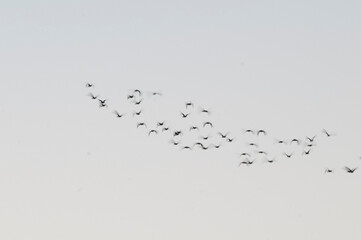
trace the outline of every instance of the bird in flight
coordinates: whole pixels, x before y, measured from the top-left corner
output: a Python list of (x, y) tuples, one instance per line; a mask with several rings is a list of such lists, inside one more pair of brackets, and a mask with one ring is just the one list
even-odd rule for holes
[(107, 99), (102, 100), (100, 99), (97, 100), (102, 104), (105, 104), (107, 100)]
[(284, 152), (283, 154), (288, 158), (291, 158), (293, 155), (293, 153), (288, 154)]
[(184, 118), (188, 117), (189, 113), (185, 113), (181, 112), (180, 111), (182, 118)]
[(171, 143), (176, 146), (180, 144), (180, 141), (176, 142), (175, 140), (171, 139), (170, 142)]
[(220, 132), (217, 133), (222, 137), (220, 138), (226, 138), (228, 136), (229, 132), (228, 132), (224, 134)]
[(316, 136), (316, 135), (312, 137), (306, 137), (307, 140), (310, 140), (308, 141), (312, 143), (314, 140)]
[(213, 127), (213, 124), (210, 122), (208, 121), (203, 123), (203, 127), (207, 126), (208, 125), (211, 127)]
[(87, 82), (85, 86), (89, 88), (94, 87), (94, 84), (88, 83)]
[(186, 108), (190, 107), (194, 107), (194, 104), (191, 102), (186, 102), (185, 104)]
[(169, 129), (169, 127), (163, 127), (162, 130), (162, 132), (170, 130)]
[(142, 99), (138, 100), (140, 101), (134, 101), (135, 106), (136, 105), (138, 105), (144, 100)]
[(138, 127), (143, 126), (147, 128), (147, 125), (143, 122), (138, 122), (137, 124), (137, 128), (140, 128)]
[(164, 121), (162, 122), (157, 122), (157, 127), (163, 126), (164, 125)]
[(305, 151), (303, 151), (303, 155), (309, 155), (311, 150), (310, 148), (309, 150)]
[(264, 130), (262, 129), (257, 131), (257, 136), (259, 136), (262, 132), (263, 135), (267, 135), (267, 132)]
[(323, 128), (323, 132), (327, 137), (331, 137), (333, 135), (327, 131), (324, 129)]
[(209, 110), (202, 108), (201, 109), (201, 113), (205, 113), (209, 115), (210, 114), (210, 110)]
[(117, 111), (113, 111), (113, 113), (117, 116), (115, 117), (120, 118), (124, 116), (126, 114), (121, 114)]
[(300, 144), (300, 140), (295, 138), (291, 140), (290, 144), (293, 144), (291, 143), (295, 142), (299, 145)]
[(346, 166), (344, 168), (345, 171), (346, 169), (347, 173), (354, 173), (357, 169), (358, 168), (354, 168), (352, 169)]
[(254, 159), (253, 161), (250, 161), (249, 159), (245, 159), (247, 160), (241, 162), (240, 164), (239, 162), (239, 167), (243, 164), (247, 165), (248, 166), (253, 164), (254, 163)]
[(325, 173), (333, 173), (333, 169), (326, 168), (325, 171)]
[(142, 93), (139, 89), (135, 89), (134, 92), (135, 93), (137, 93), (140, 97), (142, 94)]
[(190, 131), (195, 130), (199, 130), (197, 126), (191, 126), (189, 130)]
[(254, 131), (251, 129), (247, 129), (243, 131), (245, 132), (243, 133), (250, 133), (254, 134)]
[(158, 131), (154, 129), (153, 129), (149, 131), (148, 136), (152, 133), (158, 134)]
[(98, 98), (98, 96), (96, 96), (91, 93), (89, 93), (88, 96), (90, 96), (93, 100), (94, 98), (94, 100)]
[(142, 110), (138, 110), (140, 111), (135, 111), (133, 112), (133, 116), (137, 115), (138, 117), (142, 112)]

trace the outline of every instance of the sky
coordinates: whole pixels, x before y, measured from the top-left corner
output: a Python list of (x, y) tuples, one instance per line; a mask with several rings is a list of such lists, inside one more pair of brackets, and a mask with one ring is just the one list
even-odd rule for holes
[[(4, 1), (0, 1), (0, 193), (0, 238), (5, 240), (140, 239), (206, 239), (210, 240), (227, 239), (361, 239), (360, 173), (347, 174), (342, 167), (361, 167), (360, 129), (361, 87), (361, 1), (200, 1), (39, 1)], [(149, 136), (145, 130), (136, 128), (136, 121), (146, 121), (150, 127), (163, 119), (172, 128), (184, 128), (210, 120), (215, 125), (211, 137), (216, 138), (216, 131), (229, 131), (235, 141), (221, 147), (219, 151), (183, 151), (169, 143), (170, 135)], [(252, 166), (239, 165), (241, 151), (252, 151), (246, 141), (255, 141), (276, 158), (275, 164), (268, 164), (259, 157)], [(302, 156), (302, 149), (289, 146), (284, 150), (274, 143), (275, 139), (303, 138), (316, 135), (316, 145), (309, 156)], [(138, 119), (132, 116), (135, 106), (125, 98), (136, 88), (144, 91), (143, 116)], [(101, 108), (87, 95), (90, 91), (108, 100), (109, 108)], [(267, 129), (267, 136), (249, 137), (242, 132), (247, 129)], [(189, 119), (180, 119), (186, 101), (195, 102)], [(295, 157), (286, 160), (282, 151), (295, 151)], [(127, 113), (123, 119), (116, 119), (112, 110)], [(198, 112), (199, 107), (211, 109), (210, 117)], [(149, 97), (151, 91), (160, 91), (163, 96)], [(321, 129), (326, 129), (334, 135), (328, 139)], [(333, 174), (324, 174), (325, 168), (335, 169)], [(95, 88), (85, 88), (87, 82), (94, 83)]]

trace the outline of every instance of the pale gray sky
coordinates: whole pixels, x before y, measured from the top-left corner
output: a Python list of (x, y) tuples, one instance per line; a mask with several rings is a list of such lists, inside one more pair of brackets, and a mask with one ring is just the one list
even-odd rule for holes
[[(145, 239), (164, 240), (205, 239), (210, 240), (227, 239), (315, 239), (361, 239), (361, 208), (360, 173), (346, 174), (343, 166), (360, 167), (361, 110), (361, 1), (167, 1), (19, 1), (0, 2), (0, 83), (0, 230), (0, 240)], [(114, 117), (111, 110), (131, 112), (133, 108), (126, 101), (126, 94), (136, 88), (148, 91), (162, 91), (162, 98), (146, 98), (144, 105), (145, 115), (141, 118), (151, 124), (164, 118), (172, 126), (188, 126), (192, 122), (183, 123), (178, 116), (187, 99), (212, 110), (210, 118), (219, 130), (229, 130), (237, 140), (218, 151), (181, 151), (171, 146), (165, 136), (149, 137), (141, 130), (135, 128), (135, 120), (129, 116), (121, 120)], [(248, 150), (242, 128), (265, 128), (269, 133), (268, 138), (254, 140), (276, 155), (278, 161), (273, 165), (258, 161), (251, 167), (238, 167), (240, 152)], [(310, 156), (286, 159), (272, 142), (274, 138), (303, 138), (317, 133), (317, 145)], [(87, 97), (86, 81), (97, 85), (92, 91), (109, 100), (110, 109), (101, 109)], [(320, 132), (324, 127), (336, 135), (328, 139)], [(193, 119), (201, 123), (206, 117), (193, 113)], [(323, 173), (326, 167), (335, 169), (335, 173), (327, 175)]]

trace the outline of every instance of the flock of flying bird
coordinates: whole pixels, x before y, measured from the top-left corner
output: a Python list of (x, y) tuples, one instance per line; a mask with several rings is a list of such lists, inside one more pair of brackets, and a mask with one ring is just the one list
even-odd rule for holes
[[(171, 129), (166, 123), (166, 121), (157, 121), (154, 128), (148, 128), (147, 122), (141, 121), (136, 121), (135, 128), (144, 128), (148, 136), (168, 133), (171, 135), (170, 144), (180, 147), (181, 150), (193, 150), (198, 149), (203, 150), (218, 149), (227, 144), (234, 142), (236, 138), (231, 136), (230, 132), (215, 131), (214, 125), (211, 121), (207, 120), (200, 123), (188, 126), (186, 130), (177, 128)], [(238, 153), (241, 160), (238, 166), (244, 165), (249, 166), (253, 164), (260, 156), (263, 157), (264, 161), (271, 164), (277, 161), (275, 157), (270, 158), (267, 151), (261, 149), (257, 141), (246, 142), (246, 145), (252, 150)], [(298, 147), (301, 151), (302, 156), (310, 155), (312, 150), (315, 146), (317, 135), (311, 137), (307, 136), (303, 139), (297, 138), (293, 138), (286, 140), (274, 139), (274, 144), (285, 146), (292, 146), (293, 149)], [(131, 117), (138, 119), (143, 113), (143, 109), (136, 109), (144, 103), (143, 91), (136, 89), (126, 96), (127, 101), (135, 107)], [(194, 103), (190, 101), (184, 103), (184, 109), (179, 112), (179, 118), (186, 119), (196, 112)], [(263, 129), (244, 129), (243, 134), (257, 139), (268, 135), (267, 131)], [(98, 96), (89, 91), (88, 96), (98, 103), (99, 108), (108, 108), (107, 99), (102, 99)], [(208, 117), (212, 114), (209, 109), (199, 107), (198, 113)], [(187, 135), (193, 135), (193, 142), (189, 144), (183, 144), (181, 140)], [(295, 151), (282, 151), (282, 156), (287, 159), (291, 158), (295, 155)], [(324, 129), (320, 133), (327, 138), (333, 137), (333, 134)], [(123, 118), (126, 114), (114, 110), (113, 113), (116, 118)], [(346, 166), (343, 169), (348, 173), (354, 173), (358, 167), (353, 168)], [(158, 96), (162, 96), (162, 92), (151, 92), (150, 95), (154, 97)], [(335, 170), (327, 167), (324, 172), (327, 174), (335, 172)], [(94, 84), (90, 83), (86, 83), (86, 88), (90, 89), (94, 88)], [(201, 130), (207, 130), (208, 135), (200, 135)], [(208, 143), (211, 138), (217, 140), (217, 143)], [(210, 134), (211, 130), (219, 137), (216, 138)]]

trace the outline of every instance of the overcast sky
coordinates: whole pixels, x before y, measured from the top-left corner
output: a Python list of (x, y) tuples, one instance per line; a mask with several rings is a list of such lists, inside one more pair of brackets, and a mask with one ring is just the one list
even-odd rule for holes
[[(361, 173), (347, 174), (342, 167), (360, 167), (361, 110), (361, 1), (353, 1), (157, 1), (4, 1), (0, 3), (0, 227), (0, 238), (6, 240), (148, 239), (161, 240), (276, 239), (280, 240), (361, 239)], [(149, 136), (145, 130), (136, 128), (136, 121), (145, 121), (150, 127), (163, 120), (172, 128), (188, 129), (189, 125), (209, 120), (214, 123), (212, 138), (217, 139), (216, 131), (229, 131), (236, 141), (222, 146), (219, 151), (182, 151), (168, 143), (171, 135)], [(239, 166), (241, 151), (253, 151), (246, 145), (247, 141), (256, 141), (278, 161), (267, 165), (259, 155), (253, 166)], [(289, 146), (284, 150), (273, 143), (275, 139), (303, 138), (316, 135), (316, 145), (309, 156), (303, 156), (301, 147)], [(136, 88), (144, 90), (143, 115), (137, 119), (131, 115), (136, 108), (125, 97)], [(184, 101), (193, 101), (196, 106), (187, 120), (181, 119), (179, 112), (185, 110)], [(247, 138), (243, 132), (246, 128), (267, 130), (268, 136)], [(109, 108), (99, 108), (98, 103), (87, 96), (89, 91), (108, 99)], [(200, 106), (211, 109), (211, 116), (204, 116), (197, 111)], [(127, 113), (123, 119), (114, 118), (113, 110)], [(295, 157), (286, 160), (282, 151), (295, 152)], [(149, 97), (146, 92), (161, 91), (162, 97)], [(321, 131), (325, 128), (334, 135), (328, 139)], [(95, 88), (85, 89), (86, 82), (95, 83)], [(326, 168), (335, 169), (333, 174), (323, 174)]]

